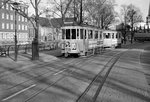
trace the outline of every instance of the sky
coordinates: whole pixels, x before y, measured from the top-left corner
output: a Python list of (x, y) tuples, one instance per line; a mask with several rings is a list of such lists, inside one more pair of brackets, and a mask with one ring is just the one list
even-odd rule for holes
[(150, 0), (115, 0), (115, 1), (117, 5), (115, 8), (116, 11), (119, 12), (120, 12), (120, 6), (124, 4), (127, 5), (132, 4), (140, 9), (142, 13), (143, 19), (145, 22), (146, 20), (146, 16), (147, 18), (149, 8), (149, 4)]
[[(143, 20), (146, 21), (146, 18), (148, 14), (149, 4), (150, 0), (115, 0), (116, 3), (114, 3), (118, 5), (115, 6), (115, 9), (118, 13), (119, 11), (120, 13), (121, 5), (125, 4), (126, 5), (132, 4), (137, 7), (140, 8), (141, 12), (142, 12)], [(43, 4), (42, 5), (45, 3), (46, 3), (47, 0), (41, 0)], [(25, 1), (30, 1), (28, 0), (27, 0)], [(33, 11), (31, 10), (30, 10), (28, 11)], [(31, 9), (30, 7), (29, 9)]]

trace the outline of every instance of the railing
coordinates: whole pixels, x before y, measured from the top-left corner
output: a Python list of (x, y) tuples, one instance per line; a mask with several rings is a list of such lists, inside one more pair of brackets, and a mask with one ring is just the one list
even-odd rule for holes
[[(39, 51), (42, 51), (55, 50), (58, 48), (59, 48), (59, 41), (50, 41), (52, 42), (48, 42), (39, 44)], [(10, 56), (10, 54), (14, 54), (15, 52), (15, 45), (0, 45), (0, 55), (2, 56), (4, 54), (8, 56)], [(17, 45), (18, 54), (20, 52), (22, 52), (27, 53), (32, 51), (32, 45), (30, 44), (25, 44), (23, 45)]]

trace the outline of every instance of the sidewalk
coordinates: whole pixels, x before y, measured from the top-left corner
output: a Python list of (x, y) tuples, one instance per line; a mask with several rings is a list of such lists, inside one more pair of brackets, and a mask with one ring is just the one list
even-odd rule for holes
[[(19, 53), (17, 57), (17, 61), (14, 61), (14, 54), (9, 55), (11, 56), (4, 57), (0, 57), (0, 67), (5, 68), (11, 68), (22, 67), (26, 67), (38, 64), (39, 63), (54, 62), (52, 61), (60, 60), (55, 56), (60, 56), (61, 54), (61, 50), (59, 49), (55, 50), (45, 51), (43, 51), (39, 53), (39, 60), (34, 61), (30, 59), (32, 58), (31, 53), (32, 52), (25, 54), (23, 54)], [(1, 74), (1, 69), (0, 72)]]

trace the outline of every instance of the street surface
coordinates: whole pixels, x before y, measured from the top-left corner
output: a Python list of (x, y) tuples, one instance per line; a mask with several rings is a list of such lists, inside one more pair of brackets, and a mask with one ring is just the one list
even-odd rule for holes
[[(145, 42), (143, 43), (137, 43), (125, 45), (120, 49), (107, 50), (103, 53), (88, 57), (72, 58), (73, 57), (67, 58), (58, 57), (50, 56), (47, 51), (46, 54), (41, 54), (42, 58), (38, 61), (32, 61), (27, 57), (20, 55), (18, 57), (18, 61), (16, 62), (12, 61), (8, 56), (7, 58), (3, 57), (0, 58), (0, 102), (74, 102), (78, 99), (88, 86), (96, 75), (101, 71), (109, 60), (114, 57), (114, 55), (119, 53), (124, 52), (119, 59), (114, 65), (111, 70), (108, 77), (105, 82), (96, 101), (97, 102), (150, 102), (150, 59), (150, 42)], [(98, 87), (102, 80), (98, 80), (93, 86), (85, 97), (86, 98), (84, 102), (91, 102), (92, 97), (95, 93), (97, 91), (96, 87)]]

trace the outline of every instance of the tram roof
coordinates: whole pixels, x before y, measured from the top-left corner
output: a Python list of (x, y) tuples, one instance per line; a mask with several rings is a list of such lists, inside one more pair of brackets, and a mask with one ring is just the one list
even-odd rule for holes
[(101, 29), (95, 26), (84, 24), (80, 25), (76, 24), (68, 25), (70, 24), (66, 25), (60, 28), (87, 28), (98, 29), (102, 30)]

